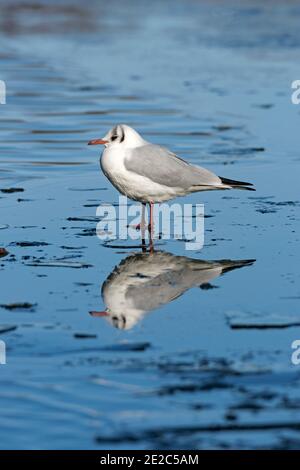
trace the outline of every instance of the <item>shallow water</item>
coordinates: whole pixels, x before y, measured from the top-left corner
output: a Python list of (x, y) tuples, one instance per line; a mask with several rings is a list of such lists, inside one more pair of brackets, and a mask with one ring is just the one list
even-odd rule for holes
[[(10, 253), (0, 259), (1, 292), (0, 337), (7, 345), (7, 364), (0, 366), (2, 417), (0, 448), (11, 448), (96, 448), (299, 448), (300, 368), (291, 364), (291, 343), (300, 337), (299, 292), (299, 107), (291, 104), (291, 82), (299, 78), (299, 2), (226, 2), (173, 1), (89, 3), (88, 9), (77, 2), (28, 3), (1, 1), (1, 32), (0, 79), (7, 82), (7, 105), (0, 105), (0, 222), (1, 246)], [(88, 140), (103, 136), (109, 127), (121, 121), (135, 127), (151, 141), (165, 145), (193, 163), (201, 164), (226, 177), (254, 182), (256, 193), (238, 191), (195, 194), (177, 202), (205, 203), (205, 245), (201, 251), (187, 251), (182, 240), (156, 241), (157, 253), (143, 253), (138, 243), (115, 240), (108, 244), (95, 237), (97, 205), (118, 202), (118, 195), (99, 170), (98, 152), (86, 146)], [(130, 286), (122, 315), (98, 317), (88, 312), (103, 311), (109, 302), (117, 303), (129, 281)]]

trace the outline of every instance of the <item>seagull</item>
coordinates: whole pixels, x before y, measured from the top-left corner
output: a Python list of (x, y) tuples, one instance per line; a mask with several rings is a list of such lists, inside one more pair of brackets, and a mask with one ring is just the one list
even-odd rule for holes
[(104, 174), (120, 193), (135, 201), (150, 205), (150, 219), (149, 230), (153, 225), (153, 210), (154, 204), (170, 200), (176, 197), (200, 191), (234, 189), (255, 190), (250, 183), (232, 180), (218, 176), (204, 168), (190, 164), (166, 148), (146, 141), (137, 131), (125, 124), (119, 124), (114, 127), (102, 138), (89, 141), (87, 145), (96, 145), (101, 144), (105, 147), (100, 160), (100, 165)]
[(152, 253), (135, 253), (131, 254), (121, 261), (103, 283), (101, 291), (103, 300), (106, 306), (105, 311), (91, 311), (90, 314), (94, 317), (105, 317), (110, 324), (116, 328), (126, 330), (133, 328), (147, 313), (163, 306), (176, 299), (193, 287), (199, 287), (204, 290), (214, 287), (209, 282), (229, 271), (246, 266), (251, 266), (256, 260), (227, 260), (209, 261), (190, 258), (183, 256), (176, 256), (170, 253), (162, 251), (156, 251)]

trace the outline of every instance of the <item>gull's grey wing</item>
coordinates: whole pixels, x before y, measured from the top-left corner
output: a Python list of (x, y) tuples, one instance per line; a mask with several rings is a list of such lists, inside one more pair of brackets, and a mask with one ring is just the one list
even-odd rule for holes
[(207, 282), (221, 274), (222, 270), (219, 266), (213, 267), (209, 265), (209, 267), (190, 267), (184, 261), (182, 266), (180, 263), (180, 257), (178, 257), (179, 265), (169, 269), (167, 265), (165, 268), (161, 267), (162, 272), (155, 277), (147, 279), (143, 284), (136, 284), (132, 283), (128, 288), (126, 294), (126, 298), (131, 300), (131, 304), (138, 309), (143, 309), (150, 311), (158, 308), (176, 299), (189, 289)]
[[(218, 277), (222, 274), (228, 271), (245, 266), (253, 264), (254, 260), (245, 260), (233, 261), (229, 260), (211, 261), (200, 260), (179, 256), (175, 256), (165, 252), (153, 252), (150, 257), (144, 254), (144, 269), (141, 263), (139, 267), (139, 274), (146, 274), (143, 283), (137, 282), (132, 275), (132, 281), (128, 286), (126, 293), (126, 298), (131, 300), (131, 304), (138, 309), (150, 311), (168, 303), (179, 297), (190, 288), (203, 285)], [(149, 265), (156, 265), (157, 269), (149, 270)], [(152, 275), (148, 274), (152, 271)]]
[(185, 189), (201, 186), (223, 186), (220, 178), (204, 168), (193, 166), (165, 148), (158, 145), (150, 144), (145, 145), (131, 150), (126, 157), (124, 163), (127, 170), (148, 178), (156, 183), (171, 187), (177, 187)]

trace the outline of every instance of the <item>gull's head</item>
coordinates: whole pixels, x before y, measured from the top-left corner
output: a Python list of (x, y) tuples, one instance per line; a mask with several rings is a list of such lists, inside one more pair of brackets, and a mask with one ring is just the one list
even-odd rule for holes
[(106, 135), (102, 138), (89, 141), (87, 145), (96, 145), (101, 144), (107, 147), (118, 146), (122, 146), (125, 148), (133, 148), (145, 145), (146, 141), (141, 137), (139, 133), (132, 128), (124, 124), (119, 124), (110, 129)]
[(129, 330), (137, 324), (140, 319), (140, 314), (135, 314), (130, 312), (125, 314), (126, 313), (116, 312), (118, 313), (113, 312), (108, 308), (103, 311), (89, 311), (90, 315), (94, 317), (103, 317), (114, 327), (121, 330)]

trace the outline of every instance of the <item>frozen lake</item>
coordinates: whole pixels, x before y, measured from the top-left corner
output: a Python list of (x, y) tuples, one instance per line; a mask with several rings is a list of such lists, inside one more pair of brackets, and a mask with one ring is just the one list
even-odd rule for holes
[[(300, 367), (292, 364), (292, 342), (300, 338), (299, 191), (299, 107), (291, 102), (291, 83), (299, 78), (299, 38), (300, 2), (262, 2), (174, 1), (89, 2), (88, 8), (78, 1), (24, 3), (5, 0), (0, 5), (0, 78), (7, 86), (6, 105), (0, 105), (0, 246), (9, 252), (0, 259), (0, 339), (6, 343), (6, 365), (0, 365), (1, 449), (147, 449), (300, 448)], [(187, 251), (182, 240), (158, 240), (153, 255), (127, 241), (104, 243), (95, 236), (98, 204), (118, 203), (118, 194), (99, 170), (99, 148), (86, 147), (89, 139), (101, 137), (117, 122), (135, 127), (147, 140), (167, 146), (184, 158), (225, 177), (254, 183), (257, 191), (204, 192), (176, 200), (205, 206), (205, 244), (201, 251)], [(107, 302), (118, 303), (114, 295), (131, 280), (122, 314), (96, 318), (88, 312), (104, 310)]]

